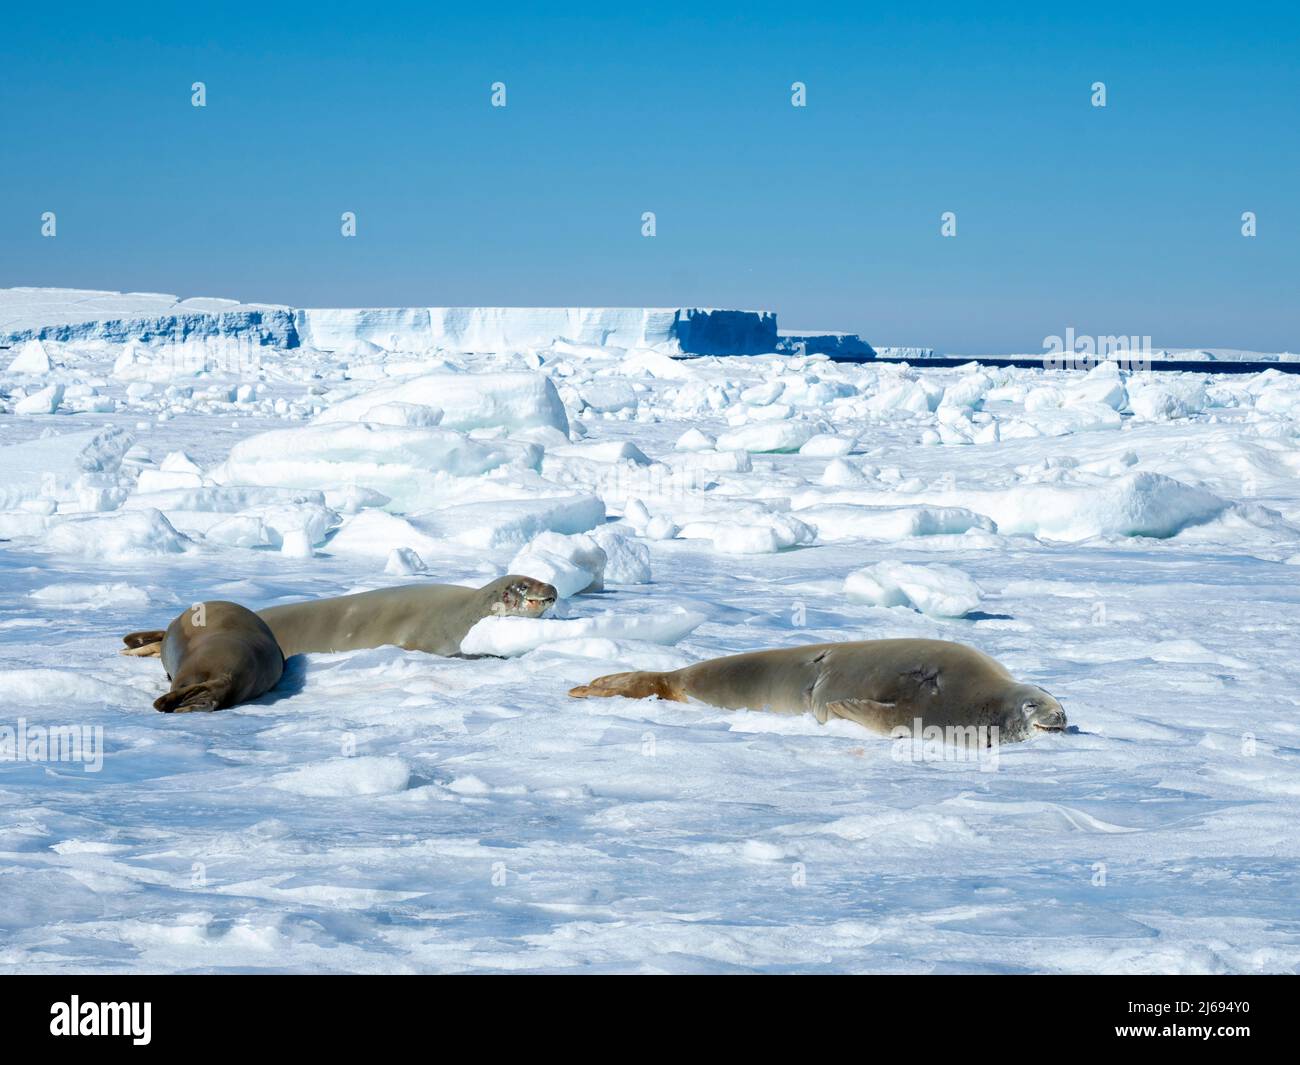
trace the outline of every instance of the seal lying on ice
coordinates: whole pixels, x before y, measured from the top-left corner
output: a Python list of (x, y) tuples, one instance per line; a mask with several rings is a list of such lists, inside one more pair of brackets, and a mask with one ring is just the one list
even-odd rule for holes
[(477, 589), (452, 585), (430, 584), (405, 585), (332, 598), (311, 600), (267, 608), (258, 614), (271, 628), (286, 657), (296, 654), (357, 650), (389, 645), (445, 656), (459, 655), (461, 641), (477, 622), (489, 616), (538, 617), (556, 602), (556, 588), (527, 576), (507, 575)]
[(1016, 681), (1002, 665), (974, 648), (952, 642), (924, 639), (889, 639), (823, 644), (746, 653), (708, 660), (669, 672), (638, 671), (604, 676), (569, 691), (577, 698), (620, 696), (685, 701), (691, 698), (726, 709), (767, 710), (780, 713), (813, 713), (821, 724), (834, 717), (848, 719), (880, 734), (929, 726), (996, 729), (995, 742), (1019, 741), (1039, 730), (1062, 731), (1067, 717), (1059, 702), (1041, 688)]
[(169, 713), (219, 710), (258, 698), (281, 680), (285, 660), (270, 628), (256, 614), (233, 602), (210, 601), (188, 608), (173, 621), (160, 639), (160, 655), (172, 688), (153, 703), (157, 710)]
[[(297, 602), (263, 609), (256, 615), (269, 625), (285, 657), (297, 654), (360, 650), (388, 645), (445, 656), (458, 656), (462, 639), (477, 622), (489, 616), (538, 617), (554, 604), (558, 594), (553, 586), (526, 576), (508, 575), (479, 588), (437, 584), (404, 585), (343, 596)], [(159, 630), (134, 632), (125, 636), (123, 654), (147, 657), (160, 654), (164, 633)]]

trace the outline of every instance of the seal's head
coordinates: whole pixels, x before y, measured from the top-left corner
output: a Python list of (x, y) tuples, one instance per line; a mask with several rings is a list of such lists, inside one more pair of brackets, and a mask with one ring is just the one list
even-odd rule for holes
[(507, 575), (485, 588), (493, 598), (489, 608), (494, 615), (509, 617), (539, 617), (556, 602), (557, 590), (551, 585), (526, 576)]
[(1041, 732), (1063, 732), (1067, 725), (1067, 717), (1061, 704), (1050, 694), (1035, 685), (1015, 685), (1003, 700), (1001, 727), (1004, 741), (1025, 739)]

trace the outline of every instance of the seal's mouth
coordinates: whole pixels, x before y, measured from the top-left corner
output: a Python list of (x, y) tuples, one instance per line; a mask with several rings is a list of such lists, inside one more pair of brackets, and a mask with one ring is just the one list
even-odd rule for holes
[(1062, 732), (1066, 727), (1062, 724), (1045, 724), (1034, 721), (1033, 727), (1039, 730), (1051, 732)]
[(557, 600), (557, 592), (551, 585), (540, 585), (535, 588), (519, 589), (521, 608), (529, 613), (539, 614), (544, 612), (554, 605)]

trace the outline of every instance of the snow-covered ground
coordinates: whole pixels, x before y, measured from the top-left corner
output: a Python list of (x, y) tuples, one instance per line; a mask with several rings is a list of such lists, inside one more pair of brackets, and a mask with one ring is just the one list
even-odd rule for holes
[[(84, 761), (16, 760), (0, 761), (0, 964), (26, 971), (429, 970), (1261, 972), (1300, 967), (1300, 660), (1300, 375), (1222, 376), (833, 364), (817, 357), (672, 360), (661, 352), (563, 343), (491, 356), (361, 349), (344, 357), (217, 338), (151, 345), (88, 340), (15, 346), (0, 367), (0, 729), (87, 728)], [(887, 636), (936, 636), (978, 646), (1062, 700), (1073, 727), (971, 761), (899, 747), (852, 724), (648, 701), (567, 699), (567, 688), (618, 668), (666, 668), (745, 649)], [(228, 597), (254, 608), (414, 580), (483, 583), (517, 564), (566, 591), (553, 621), (484, 623), (469, 649), (507, 658), (441, 659), (391, 648), (293, 660), (279, 689), (254, 704), (210, 715), (160, 716), (149, 704), (166, 686), (159, 662), (117, 655), (123, 632), (161, 626), (194, 601)]]

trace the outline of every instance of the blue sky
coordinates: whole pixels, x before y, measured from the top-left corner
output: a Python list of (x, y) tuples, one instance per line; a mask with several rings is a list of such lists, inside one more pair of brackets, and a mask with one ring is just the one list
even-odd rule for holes
[[(1048, 334), (1151, 335), (1156, 344), (1300, 349), (1300, 16), (1293, 5), (1125, 4), (838, 5), (794, 4), (596, 6), (376, 4), (10, 6), (0, 38), (0, 284), (162, 291), (304, 305), (696, 305), (774, 309), (783, 326), (858, 331), (875, 344), (925, 344), (956, 352), (1038, 351)], [(40, 237), (41, 212), (57, 212), (58, 237)], [(508, 107), (489, 107), (490, 84), (507, 83)], [(340, 236), (341, 212), (357, 212), (358, 237)], [(941, 212), (957, 212), (957, 237), (940, 237)], [(1240, 215), (1257, 212), (1259, 236), (1242, 238)], [(190, 84), (207, 83), (208, 107), (190, 106)], [(790, 84), (807, 83), (808, 107), (790, 106)], [(1106, 82), (1108, 107), (1090, 106), (1090, 84)], [(641, 237), (641, 212), (657, 213), (657, 236)]]

